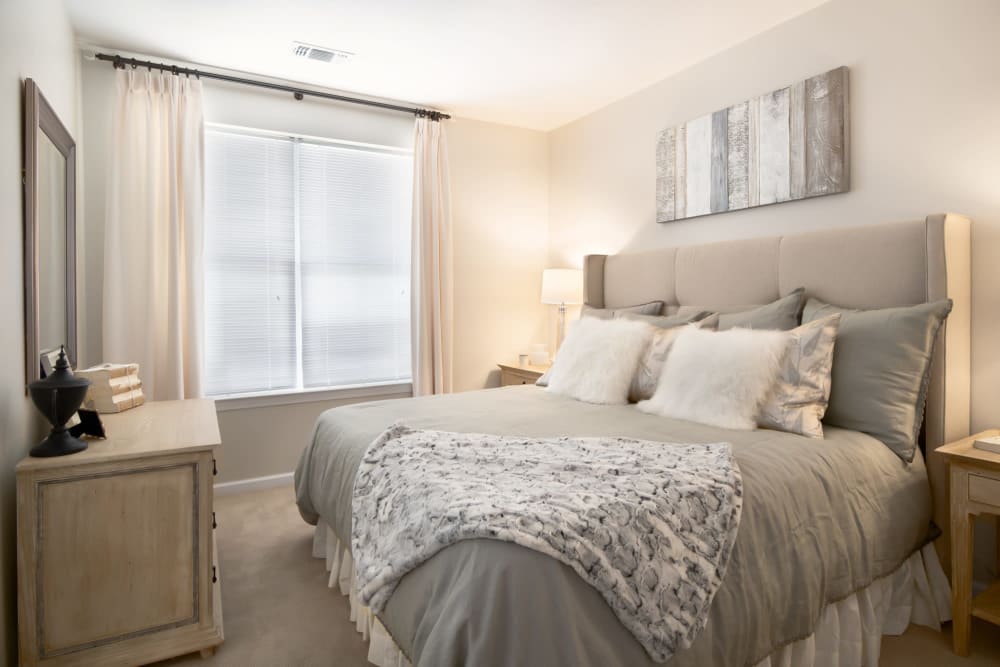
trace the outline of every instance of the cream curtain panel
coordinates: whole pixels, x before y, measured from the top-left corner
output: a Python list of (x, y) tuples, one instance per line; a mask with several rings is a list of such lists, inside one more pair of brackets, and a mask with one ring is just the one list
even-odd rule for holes
[(411, 328), (413, 392), (416, 396), (451, 392), (453, 372), (453, 268), (447, 147), (443, 122), (417, 116), (414, 137), (414, 165), (411, 280)]
[(103, 350), (105, 362), (138, 362), (146, 400), (164, 400), (196, 397), (202, 394), (203, 300), (203, 229), (204, 129), (201, 82), (196, 79), (140, 69), (116, 70), (116, 89), (112, 118), (112, 139), (105, 236), (105, 263), (103, 297)]

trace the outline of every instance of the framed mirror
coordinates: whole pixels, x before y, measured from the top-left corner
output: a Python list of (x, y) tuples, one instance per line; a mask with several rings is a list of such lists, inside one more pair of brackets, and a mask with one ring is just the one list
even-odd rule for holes
[(25, 79), (24, 118), (24, 239), (26, 368), (26, 384), (40, 378), (40, 353), (65, 345), (70, 362), (75, 364), (77, 348), (76, 287), (76, 147), (73, 139), (33, 80)]

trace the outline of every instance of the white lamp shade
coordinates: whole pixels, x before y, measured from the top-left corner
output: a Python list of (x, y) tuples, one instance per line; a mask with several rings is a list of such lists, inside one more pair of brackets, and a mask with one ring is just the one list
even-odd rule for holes
[(583, 304), (583, 278), (581, 270), (573, 269), (544, 269), (542, 279), (541, 302), (545, 304)]

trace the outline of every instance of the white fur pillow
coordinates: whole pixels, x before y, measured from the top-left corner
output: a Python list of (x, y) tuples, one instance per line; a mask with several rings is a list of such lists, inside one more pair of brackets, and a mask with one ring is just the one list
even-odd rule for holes
[(646, 323), (619, 319), (607, 320), (588, 317), (581, 319), (571, 328), (557, 354), (549, 373), (547, 391), (568, 396), (586, 402), (604, 404), (623, 404), (627, 402), (629, 388), (641, 357), (650, 343), (654, 328)]
[(779, 331), (739, 329), (716, 332), (687, 327), (677, 337), (665, 362), (655, 394), (650, 400), (639, 402), (636, 407), (645, 412), (731, 429), (755, 430), (758, 411), (774, 385), (791, 339), (789, 332)]

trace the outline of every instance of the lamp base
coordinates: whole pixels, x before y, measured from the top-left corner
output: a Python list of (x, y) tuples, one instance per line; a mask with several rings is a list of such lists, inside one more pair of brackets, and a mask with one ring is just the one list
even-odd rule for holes
[(66, 430), (52, 430), (48, 437), (33, 447), (30, 451), (31, 457), (50, 457), (67, 455), (79, 452), (87, 449), (88, 445), (86, 442), (72, 435)]

